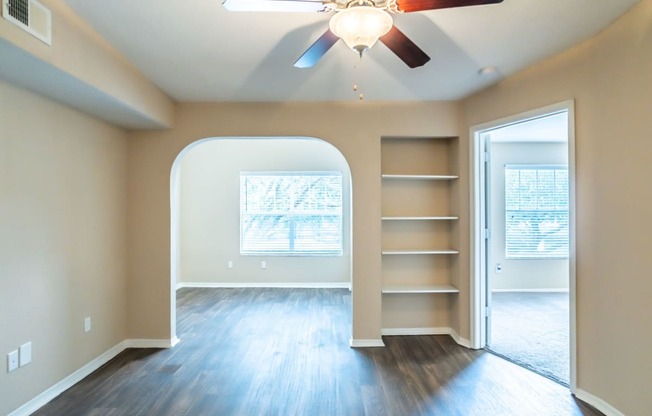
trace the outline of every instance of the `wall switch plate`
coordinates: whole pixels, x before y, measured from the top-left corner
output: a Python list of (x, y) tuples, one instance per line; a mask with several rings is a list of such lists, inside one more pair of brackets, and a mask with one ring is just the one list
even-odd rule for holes
[(267, 264), (266, 261), (261, 261), (261, 269), (265, 269), (267, 268)]
[(495, 273), (501, 273), (502, 271), (502, 264), (500, 263), (496, 263), (495, 268)]
[(227, 263), (227, 268), (232, 269), (233, 267), (233, 261), (229, 260)]
[(91, 317), (86, 317), (84, 320), (84, 332), (90, 332), (92, 328), (92, 326)]
[(31, 342), (27, 342), (19, 347), (19, 366), (22, 367), (28, 364), (32, 361), (32, 344)]
[(7, 356), (7, 372), (11, 372), (17, 369), (18, 367), (19, 359), (18, 354), (18, 350), (17, 350), (10, 352)]

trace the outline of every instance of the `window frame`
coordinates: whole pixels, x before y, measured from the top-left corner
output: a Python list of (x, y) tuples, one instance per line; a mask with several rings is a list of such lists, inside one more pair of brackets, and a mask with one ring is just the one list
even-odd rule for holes
[[(344, 235), (343, 231), (344, 219), (344, 184), (343, 180), (344, 176), (341, 171), (268, 171), (241, 171), (239, 176), (240, 180), (240, 199), (239, 203), (240, 213), (239, 223), (240, 231), (240, 254), (244, 256), (274, 256), (297, 257), (336, 257), (343, 256), (344, 250)], [(266, 176), (278, 177), (289, 176), (305, 177), (318, 176), (323, 177), (334, 176), (339, 177), (339, 192), (340, 190), (338, 212), (326, 212), (319, 214), (311, 214), (304, 212), (283, 213), (268, 211), (268, 213), (261, 212), (257, 215), (268, 215), (285, 216), (290, 224), (288, 230), (288, 250), (245, 250), (245, 235), (244, 231), (245, 219), (245, 215), (247, 215), (246, 204), (244, 201), (247, 197), (245, 188), (245, 181), (247, 177), (257, 177)], [(292, 225), (297, 223), (297, 217), (305, 217), (311, 215), (322, 217), (325, 216), (332, 216), (336, 218), (339, 241), (339, 248), (331, 250), (310, 250), (296, 251), (293, 247), (293, 242), (297, 240), (296, 229)], [(294, 200), (292, 195), (289, 199)]]

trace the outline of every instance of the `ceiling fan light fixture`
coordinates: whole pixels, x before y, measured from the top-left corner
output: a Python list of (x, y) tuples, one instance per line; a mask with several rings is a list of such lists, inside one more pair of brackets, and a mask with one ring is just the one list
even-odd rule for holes
[(392, 17), (384, 10), (369, 6), (354, 6), (337, 12), (330, 20), (329, 25), (331, 32), (343, 40), (352, 49), (356, 51), (361, 55), (365, 51), (372, 47), (380, 37), (389, 32), (393, 25)]

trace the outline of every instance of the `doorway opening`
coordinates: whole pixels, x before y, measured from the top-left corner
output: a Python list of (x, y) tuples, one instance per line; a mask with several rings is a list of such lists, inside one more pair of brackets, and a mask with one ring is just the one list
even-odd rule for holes
[(472, 238), (474, 245), (472, 283), (474, 312), (472, 325), (475, 348), (484, 348), (518, 364), (574, 389), (575, 373), (574, 230), (574, 167), (573, 102), (566, 102), (473, 127), (472, 132), (473, 221)]
[[(352, 270), (351, 240), (352, 185), (349, 165), (339, 150), (323, 140), (305, 137), (224, 137), (199, 140), (186, 147), (176, 158), (171, 173), (171, 328), (173, 336), (177, 334), (176, 321), (177, 288), (254, 288), (264, 291), (268, 289), (347, 289), (344, 294), (350, 305)], [(350, 331), (351, 311), (349, 306), (348, 326)]]

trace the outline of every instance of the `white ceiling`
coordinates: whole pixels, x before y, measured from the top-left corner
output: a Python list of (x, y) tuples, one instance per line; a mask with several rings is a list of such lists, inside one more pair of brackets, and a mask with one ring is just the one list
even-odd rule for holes
[(494, 129), (488, 132), (492, 143), (501, 142), (568, 142), (568, 112), (561, 112), (550, 115), (512, 124)]
[[(329, 13), (229, 12), (222, 7), (221, 0), (64, 0), (81, 16), (163, 90), (178, 101), (310, 101), (351, 100), (357, 97), (351, 86), (356, 83), (367, 100), (456, 100), (467, 96), (515, 72), (593, 36), (625, 12), (640, 0), (506, 0), (501, 4), (394, 15), (395, 24), (433, 59), (422, 68), (410, 69), (379, 42), (361, 60), (340, 41), (312, 69), (297, 69), (291, 65), (328, 27)], [(477, 71), (484, 66), (496, 66), (498, 73), (481, 77)]]

